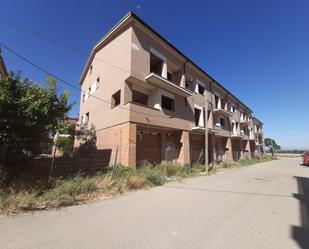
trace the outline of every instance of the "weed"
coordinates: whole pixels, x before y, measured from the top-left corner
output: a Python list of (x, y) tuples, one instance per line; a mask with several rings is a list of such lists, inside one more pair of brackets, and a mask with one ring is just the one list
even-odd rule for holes
[(132, 168), (126, 166), (120, 165), (118, 166), (117, 166), (113, 174), (113, 177), (116, 178), (126, 178), (132, 176), (134, 172)]
[[(167, 163), (163, 164), (153, 165), (149, 163), (145, 163), (142, 167), (137, 170), (133, 170), (132, 168), (119, 165), (112, 174), (112, 170), (101, 172), (93, 176), (78, 175), (74, 177), (62, 179), (59, 178), (50, 183), (45, 179), (34, 181), (30, 178), (13, 181), (7, 186), (0, 190), (0, 212), (7, 213), (15, 213), (23, 211), (46, 208), (55, 208), (72, 205), (83, 202), (100, 195), (107, 196), (114, 196), (130, 190), (135, 190), (145, 188), (151, 186), (160, 186), (172, 179), (178, 179), (198, 175), (206, 170), (204, 165), (181, 166)], [(261, 162), (266, 162), (275, 158), (269, 157), (263, 157), (261, 161), (258, 159), (246, 160), (242, 160), (236, 163), (224, 163), (211, 168), (209, 173), (212, 174), (223, 168), (238, 167), (242, 167)]]
[(128, 179), (127, 184), (128, 188), (133, 190), (138, 189), (144, 188), (147, 184), (146, 179), (142, 177), (137, 175), (135, 176), (133, 176)]

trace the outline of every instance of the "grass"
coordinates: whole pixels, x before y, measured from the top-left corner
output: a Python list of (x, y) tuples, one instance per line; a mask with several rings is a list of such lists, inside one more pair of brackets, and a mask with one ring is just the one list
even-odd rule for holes
[[(109, 198), (123, 193), (140, 189), (150, 188), (156, 186), (161, 186), (167, 182), (195, 176), (205, 174), (205, 170), (204, 165), (182, 166), (171, 164), (165, 164), (153, 165), (146, 162), (141, 168), (134, 170), (131, 168), (119, 165), (114, 171), (100, 172), (93, 176), (77, 175), (70, 178), (59, 178), (55, 179), (50, 183), (46, 180), (41, 180), (33, 182), (33, 179), (25, 179), (13, 182), (7, 186), (0, 190), (0, 213), (8, 214), (34, 210), (57, 208), (84, 203), (101, 198)], [(271, 157), (263, 157), (262, 161), (258, 159), (242, 160), (236, 163), (224, 163), (210, 169), (209, 174), (214, 174), (220, 170), (227, 168), (234, 168), (246, 166), (275, 159)]]

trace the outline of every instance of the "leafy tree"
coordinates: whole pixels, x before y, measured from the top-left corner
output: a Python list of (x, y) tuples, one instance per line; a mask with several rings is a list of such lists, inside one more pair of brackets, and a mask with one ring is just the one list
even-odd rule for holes
[(81, 155), (88, 155), (93, 153), (97, 150), (96, 141), (97, 141), (96, 132), (94, 125), (91, 125), (90, 128), (83, 126), (81, 126), (79, 130), (78, 128), (75, 133), (77, 138), (80, 143), (76, 151)]
[(93, 144), (95, 145), (97, 140), (96, 134), (96, 130), (94, 125), (91, 125), (90, 128), (83, 126), (80, 127), (80, 129), (76, 130), (75, 134), (80, 141), (84, 143)]
[(60, 129), (62, 125), (73, 105), (68, 103), (70, 93), (67, 91), (61, 94), (58, 93), (57, 82), (54, 78), (48, 76), (46, 81), (43, 86), (26, 79), (22, 79), (20, 73), (12, 74), (8, 77), (0, 79), (0, 143), (29, 142), (38, 142), (50, 140), (50, 135), (55, 135), (56, 131)]
[[(264, 141), (265, 146), (266, 146), (271, 149), (279, 150), (281, 149), (280, 145), (277, 144), (275, 140), (269, 138), (265, 138)], [(273, 149), (272, 147), (273, 145)]]
[(55, 144), (58, 149), (63, 152), (68, 152), (72, 151), (74, 144), (74, 137), (70, 136), (61, 136), (57, 137)]

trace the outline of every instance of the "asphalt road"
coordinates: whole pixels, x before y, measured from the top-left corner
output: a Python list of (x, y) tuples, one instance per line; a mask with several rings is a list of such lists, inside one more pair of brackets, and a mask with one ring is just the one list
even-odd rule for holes
[(269, 248), (280, 249), (309, 248), (309, 211), (309, 167), (300, 166), (301, 159), (283, 159), (244, 168), (228, 170), (215, 176), (193, 178), (149, 190), (135, 192), (113, 199), (86, 205), (71, 207), (63, 209), (31, 213), (11, 217), (5, 216), (0, 216), (0, 249), (6, 249), (16, 248), (21, 249), (72, 248), (109, 249), (138, 248), (187, 249), (191, 248), (224, 249), (232, 249)]

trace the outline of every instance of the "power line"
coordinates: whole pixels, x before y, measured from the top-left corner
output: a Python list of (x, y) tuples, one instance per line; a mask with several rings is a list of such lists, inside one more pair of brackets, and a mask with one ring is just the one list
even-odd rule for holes
[[(42, 39), (44, 39), (63, 48), (71, 51), (77, 54), (85, 56), (89, 56), (88, 55), (87, 53), (75, 48), (73, 48), (45, 35), (41, 33), (23, 27), (0, 19), (0, 23), (1, 23), (14, 28), (21, 31), (26, 32), (34, 36), (36, 36)], [(130, 71), (119, 66), (104, 60), (96, 57), (92, 59), (95, 60), (96, 60), (104, 63), (118, 69), (128, 73), (130, 73)]]
[[(5, 45), (4, 43), (0, 42), (0, 46), (4, 47), (7, 50), (19, 58), (24, 61), (41, 71), (53, 77), (59, 81), (78, 91), (82, 93), (88, 94), (88, 92), (84, 91), (65, 80), (48, 71), (40, 66), (34, 63), (20, 54), (14, 50)], [(168, 119), (172, 118), (171, 116), (167, 117), (157, 116), (159, 115), (154, 115), (129, 109), (124, 106), (119, 105), (121, 106), (118, 107), (128, 111), (129, 111), (144, 115), (148, 117), (154, 117), (163, 119), (164, 118)], [(98, 100), (110, 105), (113, 103), (96, 96), (92, 94), (91, 96)], [(101, 129), (96, 129), (99, 130)]]

